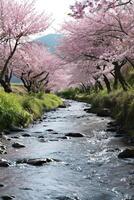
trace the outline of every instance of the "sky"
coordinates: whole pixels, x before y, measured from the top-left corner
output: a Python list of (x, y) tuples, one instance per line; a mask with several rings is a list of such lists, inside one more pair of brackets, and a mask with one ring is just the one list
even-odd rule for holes
[(50, 32), (56, 32), (56, 30), (58, 30), (60, 26), (59, 26), (64, 20), (65, 19), (70, 18), (67, 15), (69, 11), (69, 5), (72, 5), (75, 0), (37, 0), (37, 6), (39, 9), (43, 9), (47, 11), (47, 13), (48, 13), (52, 14), (52, 18), (54, 21), (52, 24), (51, 28), (47, 31)]

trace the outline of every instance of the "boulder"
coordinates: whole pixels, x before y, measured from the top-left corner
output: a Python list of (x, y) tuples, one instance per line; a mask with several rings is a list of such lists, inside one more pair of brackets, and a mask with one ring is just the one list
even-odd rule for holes
[(43, 139), (44, 137), (45, 136), (41, 135), (37, 137), (40, 139)]
[(19, 136), (11, 136), (11, 138), (15, 139), (19, 139), (21, 137)]
[(27, 133), (21, 135), (24, 137), (31, 137), (31, 135)]
[(58, 200), (80, 200), (79, 197), (72, 197), (64, 196), (60, 196), (55, 198)]
[(51, 162), (56, 161), (50, 158), (41, 159), (39, 158), (36, 159), (25, 159), (19, 160), (15, 163), (20, 164), (27, 164), (35, 166), (44, 166), (42, 165), (47, 164)]
[(0, 167), (9, 167), (10, 166), (10, 162), (5, 159), (0, 159)]
[(71, 137), (84, 137), (86, 135), (79, 133), (68, 133), (64, 136)]
[(54, 138), (49, 140), (51, 142), (56, 142), (60, 140)]
[(55, 131), (54, 131), (51, 133), (57, 135), (59, 133)]
[(4, 187), (4, 184), (0, 184), (0, 188)]
[(15, 198), (15, 196), (11, 196), (5, 195), (6, 196), (2, 196), (1, 199), (4, 200), (11, 200)]
[(134, 149), (126, 149), (122, 151), (118, 156), (118, 158), (122, 158), (120, 159), (127, 158), (134, 158)]
[(17, 148), (24, 148), (26, 146), (24, 144), (18, 143), (16, 142), (12, 144), (12, 147)]
[(49, 130), (45, 130), (51, 133), (49, 134), (53, 134), (57, 135), (59, 133), (51, 129), (47, 129)]
[(61, 136), (63, 137), (59, 137), (57, 138), (62, 139), (65, 140), (70, 138), (67, 136)]
[(46, 131), (51, 132), (55, 131), (52, 129), (47, 129)]
[(28, 191), (32, 190), (31, 191), (34, 189), (26, 187), (23, 187), (18, 189)]

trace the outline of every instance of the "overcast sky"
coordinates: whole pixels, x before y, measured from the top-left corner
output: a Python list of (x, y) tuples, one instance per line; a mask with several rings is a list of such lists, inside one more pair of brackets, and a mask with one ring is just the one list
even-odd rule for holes
[(46, 10), (48, 14), (49, 13), (52, 14), (52, 19), (53, 17), (54, 21), (52, 25), (52, 28), (47, 31), (51, 32), (55, 32), (54, 29), (58, 29), (59, 28), (59, 24), (61, 24), (64, 20), (68, 18), (67, 15), (69, 11), (69, 5), (73, 4), (74, 0), (37, 0), (37, 6), (38, 8)]

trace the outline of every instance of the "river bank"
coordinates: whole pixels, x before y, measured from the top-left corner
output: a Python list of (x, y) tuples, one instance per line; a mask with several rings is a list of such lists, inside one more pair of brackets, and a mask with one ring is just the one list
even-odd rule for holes
[(119, 89), (108, 94), (105, 89), (97, 93), (93, 92), (89, 93), (91, 94), (85, 93), (81, 93), (80, 91), (71, 89), (73, 90), (67, 90), (60, 93), (60, 97), (61, 96), (65, 98), (71, 99), (83, 102), (89, 103), (92, 105), (90, 109), (86, 111), (89, 112), (96, 113), (97, 115), (106, 117), (108, 116), (112, 117), (115, 121), (109, 128), (113, 129), (113, 131), (117, 131), (117, 134), (123, 134), (130, 142), (134, 143), (134, 89), (131, 89), (127, 91), (123, 91)]
[(3, 92), (5, 91), (0, 90), (0, 129), (1, 131), (5, 130), (9, 130), (13, 128), (11, 127), (18, 127), (22, 128), (26, 127), (35, 120), (40, 119), (44, 112), (54, 109), (63, 104), (63, 102), (60, 97), (55, 96), (57, 95), (51, 94), (40, 93), (36, 94), (29, 94), (23, 91), (19, 92), (10, 93), (10, 94)]

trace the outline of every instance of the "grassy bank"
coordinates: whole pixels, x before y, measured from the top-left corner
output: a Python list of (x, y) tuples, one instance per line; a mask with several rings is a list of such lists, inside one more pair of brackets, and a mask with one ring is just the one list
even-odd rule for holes
[(21, 127), (25, 127), (29, 125), (32, 121), (37, 119), (40, 118), (45, 111), (48, 111), (57, 107), (62, 104), (62, 100), (60, 98), (53, 94), (46, 94), (42, 93), (38, 94), (27, 94), (22, 92), (8, 94), (1, 90), (0, 91), (0, 130), (7, 129), (13, 126)]
[(120, 124), (123, 129), (127, 130), (128, 133), (134, 135), (134, 89), (131, 88), (130, 90), (126, 92), (121, 89), (119, 89), (110, 93), (109, 95), (106, 91), (107, 90), (103, 90), (98, 93), (92, 92), (90, 94), (86, 93), (82, 93), (77, 89), (73, 89), (67, 90), (59, 94), (63, 97), (85, 102), (90, 103), (92, 106), (91, 110), (94, 112), (98, 112), (98, 111), (103, 109), (104, 108), (108, 108), (110, 111), (112, 119), (113, 118)]

